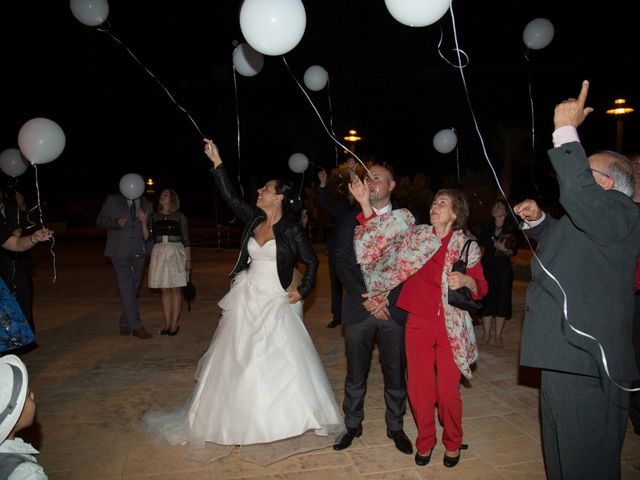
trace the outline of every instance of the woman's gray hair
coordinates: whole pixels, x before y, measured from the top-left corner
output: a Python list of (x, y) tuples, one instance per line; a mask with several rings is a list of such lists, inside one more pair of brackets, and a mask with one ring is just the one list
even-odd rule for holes
[(633, 196), (635, 186), (633, 169), (630, 160), (626, 156), (614, 151), (608, 150), (598, 151), (597, 154), (607, 155), (613, 160), (608, 166), (605, 172), (607, 174), (614, 180), (614, 184), (613, 189), (619, 191), (629, 197)]

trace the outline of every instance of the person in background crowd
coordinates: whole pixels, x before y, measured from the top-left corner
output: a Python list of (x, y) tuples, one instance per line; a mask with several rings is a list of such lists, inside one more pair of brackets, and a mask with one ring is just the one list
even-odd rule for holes
[(180, 210), (180, 200), (178, 195), (173, 189), (164, 189), (159, 196), (157, 211), (150, 215), (142, 226), (144, 239), (151, 239), (154, 243), (150, 258), (148, 277), (149, 288), (161, 289), (164, 321), (164, 328), (160, 331), (161, 335), (175, 336), (179, 329), (178, 321), (182, 310), (182, 287), (186, 286), (191, 269), (191, 252), (189, 232), (187, 218)]
[[(336, 246), (337, 232), (345, 218), (355, 215), (354, 209), (346, 198), (339, 201), (335, 201), (330, 198), (328, 193), (327, 182), (328, 175), (326, 171), (323, 169), (318, 172), (319, 185), (318, 190), (318, 198), (320, 205), (334, 217), (335, 221), (335, 227), (327, 242), (327, 248), (331, 289), (331, 307), (332, 319), (326, 328), (334, 328), (341, 324), (343, 295), (343, 286), (336, 272)], [(354, 159), (350, 157), (346, 163), (351, 179), (356, 175), (356, 163)]]
[(122, 313), (119, 319), (120, 335), (125, 336), (130, 334), (141, 339), (147, 339), (153, 336), (146, 330), (141, 322), (137, 297), (141, 283), (146, 261), (150, 250), (150, 242), (144, 239), (142, 226), (146, 224), (147, 218), (153, 211), (153, 205), (145, 198), (129, 199), (120, 193), (108, 195), (98, 215), (96, 222), (97, 227), (107, 229), (107, 240), (104, 255), (110, 257), (116, 276), (118, 289), (123, 309)]
[(497, 199), (490, 212), (495, 219), (483, 227), (479, 236), (479, 242), (484, 248), (484, 253), (481, 259), (484, 275), (488, 283), (488, 291), (482, 300), (482, 307), (477, 314), (482, 318), (484, 336), (480, 341), (480, 345), (488, 345), (490, 341), (490, 334), (493, 320), (495, 319), (495, 343), (500, 349), (503, 345), (502, 334), (506, 319), (511, 318), (512, 308), (512, 296), (513, 274), (511, 259), (517, 252), (518, 239), (516, 225), (512, 218), (507, 215), (507, 203), (502, 199)]

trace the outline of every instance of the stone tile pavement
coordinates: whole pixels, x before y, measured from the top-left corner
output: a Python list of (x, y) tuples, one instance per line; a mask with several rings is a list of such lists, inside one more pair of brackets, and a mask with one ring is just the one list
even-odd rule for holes
[[(541, 449), (538, 410), (537, 372), (518, 368), (518, 351), (528, 264), (526, 256), (517, 260), (513, 319), (506, 324), (504, 348), (482, 347), (474, 379), (468, 387), (462, 387), (464, 441), (470, 445), (456, 469), (442, 467), (443, 445), (438, 443), (431, 465), (417, 468), (412, 457), (400, 454), (386, 437), (381, 372), (374, 354), (365, 408), (364, 434), (349, 449), (338, 453), (330, 449), (299, 455), (265, 468), (239, 460), (237, 453), (210, 465), (185, 460), (185, 448), (164, 449), (156, 446), (139, 426), (141, 415), (150, 408), (179, 406), (193, 388), (192, 376), (198, 360), (208, 347), (219, 316), (217, 302), (229, 288), (227, 275), (235, 261), (237, 251), (194, 248), (193, 279), (199, 291), (191, 312), (183, 311), (180, 333), (176, 337), (157, 336), (147, 340), (118, 336), (119, 303), (112, 269), (102, 255), (103, 239), (62, 237), (54, 247), (55, 261), (45, 247), (35, 251), (35, 312), (39, 348), (22, 356), (29, 369), (31, 385), (38, 402), (37, 424), (22, 435), (40, 449), (40, 461), (51, 480), (151, 479), (156, 480), (254, 479), (302, 480), (359, 479), (379, 480), (406, 479), (545, 479)], [(324, 364), (340, 405), (345, 367), (341, 329), (326, 329), (330, 319), (328, 267), (323, 253), (315, 295), (305, 303), (305, 321)], [(156, 333), (162, 326), (160, 293), (143, 288), (140, 295), (141, 314), (148, 330)], [(640, 478), (640, 438), (629, 431), (623, 447), (623, 479)], [(415, 438), (416, 428), (409, 411), (404, 422), (408, 436)]]

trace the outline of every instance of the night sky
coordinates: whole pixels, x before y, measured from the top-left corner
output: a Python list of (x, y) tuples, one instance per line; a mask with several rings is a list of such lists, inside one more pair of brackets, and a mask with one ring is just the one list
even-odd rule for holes
[[(17, 147), (17, 132), (28, 119), (44, 116), (57, 122), (66, 134), (66, 149), (58, 159), (37, 169), (41, 198), (50, 205), (51, 216), (63, 217), (72, 202), (100, 203), (108, 193), (116, 192), (121, 175), (133, 171), (155, 179), (159, 187), (172, 186), (182, 195), (186, 212), (206, 212), (212, 184), (199, 133), (188, 118), (122, 46), (105, 33), (76, 21), (66, 0), (1, 1), (0, 8), (0, 51), (2, 70), (0, 85), (0, 150)], [(588, 151), (615, 147), (616, 123), (605, 111), (617, 97), (625, 97), (630, 105), (640, 108), (638, 72), (638, 20), (629, 1), (590, 2), (576, 1), (466, 1), (453, 2), (457, 39), (471, 61), (464, 70), (472, 106), (492, 162), (499, 168), (505, 137), (519, 131), (524, 137), (519, 155), (531, 157), (532, 113), (535, 120), (534, 176), (543, 184), (551, 178), (545, 152), (550, 146), (553, 106), (578, 92), (583, 78), (592, 81), (588, 103), (596, 109), (579, 132)], [(459, 72), (438, 56), (438, 40), (443, 32), (442, 54), (455, 61), (452, 17), (448, 12), (437, 24), (420, 28), (405, 27), (390, 16), (382, 0), (305, 1), (307, 24), (302, 42), (284, 57), (300, 83), (306, 67), (316, 64), (328, 69), (331, 89), (309, 94), (328, 125), (330, 116), (339, 139), (352, 127), (364, 137), (356, 152), (393, 164), (400, 175), (425, 173), (435, 185), (443, 178), (455, 173), (456, 153), (441, 155), (432, 146), (433, 135), (443, 128), (456, 127), (459, 136), (458, 153), (462, 170), (488, 171)], [(235, 42), (243, 42), (238, 19), (241, 2), (227, 0), (166, 2), (110, 0), (109, 31), (131, 50), (191, 115), (204, 134), (218, 143), (225, 162), (247, 187), (252, 176), (259, 182), (282, 175), (300, 180), (287, 169), (287, 159), (294, 152), (304, 152), (314, 163), (330, 167), (336, 163), (334, 145), (280, 57), (266, 57), (263, 70), (253, 78), (237, 76), (237, 103), (231, 57)], [(547, 17), (555, 26), (555, 37), (548, 47), (526, 53), (521, 33), (529, 20)], [(624, 153), (640, 151), (638, 112), (624, 120)], [(531, 172), (528, 167), (514, 172), (517, 185), (514, 195), (531, 193)], [(36, 181), (32, 168), (18, 180), (18, 187), (31, 195)], [(241, 154), (238, 160), (236, 120), (240, 118)], [(306, 181), (316, 174), (309, 168)]]

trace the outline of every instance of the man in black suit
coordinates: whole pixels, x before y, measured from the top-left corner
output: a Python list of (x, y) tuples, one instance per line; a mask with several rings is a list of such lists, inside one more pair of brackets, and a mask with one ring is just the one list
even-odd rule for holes
[[(329, 237), (327, 244), (331, 290), (331, 304), (332, 320), (327, 326), (327, 328), (334, 328), (341, 324), (343, 295), (343, 286), (336, 272), (336, 244), (337, 234), (343, 221), (352, 218), (355, 214), (355, 209), (346, 198), (339, 201), (332, 200), (329, 196), (327, 185), (327, 172), (323, 169), (318, 172), (319, 184), (318, 191), (318, 199), (321, 207), (329, 212), (335, 218), (335, 230)], [(356, 164), (354, 159), (350, 157), (346, 162), (350, 177), (351, 179), (355, 174)]]
[[(357, 220), (354, 215), (342, 223), (337, 234), (335, 255), (337, 274), (347, 292), (343, 298), (342, 321), (345, 328), (345, 342), (347, 365), (347, 375), (345, 381), (345, 395), (343, 406), (347, 431), (333, 449), (340, 450), (348, 448), (354, 439), (362, 434), (363, 408), (372, 354), (376, 337), (384, 376), (385, 418), (387, 426), (387, 436), (393, 440), (397, 449), (406, 454), (411, 454), (413, 450), (411, 442), (403, 431), (403, 418), (406, 411), (406, 391), (404, 333), (406, 313), (394, 306), (401, 287), (396, 287), (389, 295), (389, 305), (380, 309), (366, 298), (367, 291), (360, 268), (356, 261), (353, 240)], [(395, 184), (392, 173), (385, 167), (377, 165), (370, 168), (371, 177), (368, 183), (371, 190), (371, 203), (377, 216), (391, 211), (390, 196)]]
[[(638, 377), (631, 340), (634, 301), (633, 288), (636, 255), (640, 249), (640, 211), (631, 198), (634, 186), (630, 163), (625, 156), (609, 151), (597, 153), (587, 158), (578, 138), (576, 129), (593, 109), (584, 106), (589, 85), (585, 80), (578, 99), (569, 99), (556, 106), (554, 117), (554, 148), (548, 152), (559, 182), (561, 203), (567, 213), (558, 220), (544, 214), (533, 200), (525, 200), (513, 209), (528, 225), (528, 231), (538, 241), (537, 254), (539, 261), (532, 261), (532, 279), (528, 287), (521, 345), (521, 364), (541, 369), (541, 411), (543, 444), (547, 476), (551, 479), (620, 479), (620, 455), (628, 418), (629, 392), (625, 390)], [(584, 335), (594, 336), (606, 353), (606, 365), (596, 342)], [(540, 264), (554, 276), (566, 294), (566, 319), (563, 291)]]

